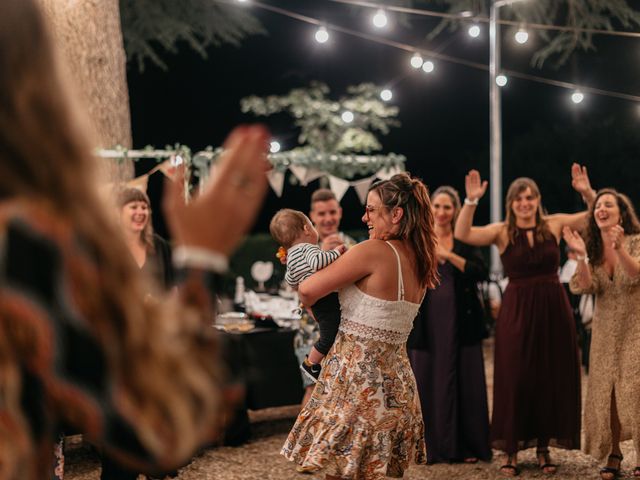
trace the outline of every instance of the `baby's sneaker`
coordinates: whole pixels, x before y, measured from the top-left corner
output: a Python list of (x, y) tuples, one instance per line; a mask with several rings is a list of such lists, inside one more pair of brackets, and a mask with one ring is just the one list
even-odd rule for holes
[(318, 379), (321, 372), (321, 364), (314, 364), (309, 361), (307, 356), (300, 366), (302, 373), (308, 377), (312, 382), (316, 383)]

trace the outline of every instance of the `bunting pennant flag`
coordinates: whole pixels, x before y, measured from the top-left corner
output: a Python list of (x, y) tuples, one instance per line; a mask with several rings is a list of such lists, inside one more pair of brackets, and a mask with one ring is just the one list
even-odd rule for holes
[(368, 195), (369, 188), (377, 176), (372, 176), (357, 181), (351, 182), (350, 185), (354, 187), (359, 199), (363, 205), (366, 203), (367, 193)]
[(388, 180), (394, 175), (402, 172), (403, 171), (401, 167), (397, 166), (393, 166), (389, 167), (386, 167), (379, 170), (375, 175), (378, 178), (382, 180)]
[(285, 174), (284, 172), (277, 171), (273, 169), (267, 172), (267, 176), (269, 183), (271, 187), (279, 199), (282, 196), (284, 184)]
[(156, 166), (153, 170), (148, 174), (155, 173), (155, 171), (159, 171), (163, 174), (170, 179), (172, 179), (175, 172), (175, 166), (170, 158), (161, 163)]
[(335, 195), (338, 202), (340, 202), (350, 186), (350, 182), (340, 178), (330, 175), (329, 176), (329, 183), (330, 189)]
[(302, 186), (307, 186), (311, 182), (327, 174), (317, 169), (299, 165), (292, 165), (288, 168), (295, 176)]
[(299, 165), (290, 165), (289, 169), (300, 183), (300, 184), (305, 185), (304, 183), (303, 183), (307, 175), (307, 171), (308, 171), (307, 167)]
[(131, 188), (135, 188), (140, 190), (146, 193), (148, 184), (149, 175), (147, 174), (146, 174), (139, 177), (133, 179), (127, 182), (126, 181), (126, 186)]

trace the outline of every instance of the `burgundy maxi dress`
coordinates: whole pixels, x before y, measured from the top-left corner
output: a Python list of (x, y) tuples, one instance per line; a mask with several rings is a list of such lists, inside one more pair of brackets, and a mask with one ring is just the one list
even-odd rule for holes
[(505, 272), (509, 279), (496, 325), (495, 348), (494, 395), (491, 435), (492, 446), (511, 454), (519, 450), (548, 442), (551, 446), (573, 449), (580, 448), (580, 373), (574, 320), (566, 293), (559, 281), (558, 272), (560, 252), (554, 236), (530, 246), (527, 237), (527, 229), (518, 229), (514, 243), (510, 244), (501, 256)]

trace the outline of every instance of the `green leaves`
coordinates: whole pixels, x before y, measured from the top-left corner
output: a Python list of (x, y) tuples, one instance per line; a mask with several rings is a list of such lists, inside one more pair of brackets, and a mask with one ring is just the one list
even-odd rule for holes
[[(293, 119), (294, 125), (300, 129), (298, 140), (301, 145), (312, 147), (315, 151), (327, 153), (368, 153), (381, 150), (382, 146), (373, 131), (387, 134), (391, 128), (401, 125), (396, 118), (399, 111), (397, 107), (384, 103), (379, 96), (381, 88), (369, 83), (348, 87), (346, 95), (337, 100), (333, 100), (328, 96), (330, 92), (326, 84), (313, 81), (309, 87), (292, 89), (287, 95), (262, 97), (252, 96), (241, 99), (241, 108), (243, 112), (250, 112), (258, 116), (268, 116), (282, 112), (288, 113)], [(343, 112), (351, 112), (355, 116), (352, 122), (345, 121), (342, 117)]]
[(140, 70), (144, 70), (145, 62), (149, 61), (164, 69), (168, 68), (161, 57), (162, 51), (175, 53), (179, 42), (183, 41), (188, 43), (190, 47), (206, 58), (206, 48), (227, 43), (237, 46), (248, 35), (266, 33), (257, 19), (241, 6), (227, 5), (211, 0), (120, 0), (120, 11), (123, 34), (127, 59), (136, 61)]

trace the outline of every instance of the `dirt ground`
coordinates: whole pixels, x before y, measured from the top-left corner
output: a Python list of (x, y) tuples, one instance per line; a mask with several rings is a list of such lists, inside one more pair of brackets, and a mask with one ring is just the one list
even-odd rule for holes
[[(252, 439), (240, 447), (222, 447), (210, 449), (194, 458), (191, 463), (179, 472), (178, 480), (276, 480), (317, 480), (325, 478), (322, 474), (298, 474), (294, 466), (279, 455), (279, 451), (300, 407), (290, 406), (250, 412)], [(599, 479), (597, 461), (579, 451), (567, 451), (551, 448), (552, 461), (561, 465), (555, 475), (544, 474), (537, 466), (534, 448), (518, 454), (521, 473), (518, 478)], [(473, 465), (461, 464), (441, 464), (429, 466), (412, 466), (403, 477), (410, 480), (445, 479), (493, 479), (506, 478), (500, 474), (499, 467), (505, 460), (504, 455), (494, 450), (494, 460), (490, 463), (481, 462)], [(100, 466), (95, 454), (74, 437), (67, 442), (65, 478), (69, 480), (100, 480)], [(622, 477), (632, 478), (634, 456), (632, 442), (625, 442), (622, 447), (625, 458)], [(492, 341), (487, 341), (485, 347), (485, 364), (490, 402), (491, 397), (493, 370)]]

